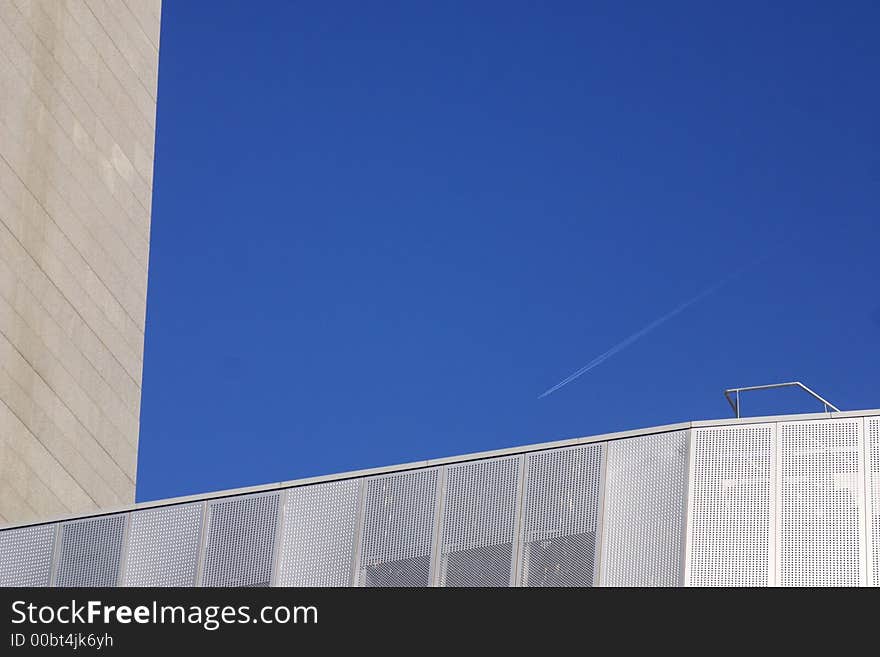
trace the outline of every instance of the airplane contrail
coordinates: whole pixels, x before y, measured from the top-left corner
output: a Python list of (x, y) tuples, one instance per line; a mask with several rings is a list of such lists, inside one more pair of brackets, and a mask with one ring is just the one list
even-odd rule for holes
[(604, 352), (582, 367), (558, 383), (539, 395), (538, 399), (544, 398), (593, 369), (606, 360), (610, 358), (666, 322), (678, 315), (691, 306), (717, 291), (725, 285), (748, 269), (756, 265), (767, 257), (765, 256), (743, 266), (738, 269), (654, 321)]

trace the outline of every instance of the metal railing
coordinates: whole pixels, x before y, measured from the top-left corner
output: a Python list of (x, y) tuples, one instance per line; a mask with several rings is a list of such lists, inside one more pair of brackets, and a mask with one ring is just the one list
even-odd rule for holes
[[(750, 391), (773, 389), (787, 387), (797, 387), (803, 390), (823, 404), (826, 412), (830, 409), (836, 412), (841, 412), (840, 409), (822, 397), (799, 381), (781, 383), (725, 389), (724, 393), (726, 398), (734, 411), (736, 418), (741, 418), (740, 393)], [(735, 394), (733, 400), (730, 394)]]

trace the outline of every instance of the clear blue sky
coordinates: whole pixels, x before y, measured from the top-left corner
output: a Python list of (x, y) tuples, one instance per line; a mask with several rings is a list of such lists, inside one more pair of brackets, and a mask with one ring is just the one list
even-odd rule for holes
[[(880, 7), (879, 3), (433, 2), (166, 2), (163, 11), (138, 496), (139, 501), (692, 419), (727, 417), (724, 387), (800, 379), (845, 409), (880, 407), (880, 128)], [(540, 401), (536, 396), (615, 344), (752, 259), (767, 259), (574, 382)], [(807, 398), (783, 393), (744, 398), (745, 414), (821, 410)]]

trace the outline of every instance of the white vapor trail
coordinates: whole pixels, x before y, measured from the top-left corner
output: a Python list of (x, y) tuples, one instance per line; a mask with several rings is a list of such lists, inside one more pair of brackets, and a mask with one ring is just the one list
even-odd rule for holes
[(736, 270), (689, 300), (683, 303), (609, 349), (558, 383), (539, 395), (538, 399), (544, 398), (593, 369), (663, 324), (681, 313), (688, 308), (714, 293), (746, 270), (754, 266), (765, 258), (760, 258)]

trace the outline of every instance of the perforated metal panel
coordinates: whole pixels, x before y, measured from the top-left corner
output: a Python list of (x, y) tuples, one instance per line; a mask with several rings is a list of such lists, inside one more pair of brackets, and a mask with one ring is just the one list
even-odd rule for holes
[(0, 587), (16, 586), (29, 587), (46, 586), (50, 585), (51, 566), (54, 548), (55, 528), (54, 524), (0, 532)]
[(282, 586), (346, 586), (350, 584), (356, 525), (357, 521), (359, 480), (346, 481), (293, 488), (288, 491), (283, 518), (281, 544), (279, 548), (279, 571), (277, 583)]
[(679, 586), (682, 578), (682, 551), (685, 523), (689, 436), (685, 431), (611, 441), (608, 446), (605, 496), (604, 533), (602, 544), (602, 584), (609, 586)]
[(203, 580), (203, 586), (239, 586), (257, 587), (270, 586), (279, 499), (279, 493), (244, 496), (210, 502), (208, 508), (207, 542)]
[(739, 426), (697, 429), (693, 430), (693, 476), (691, 493), (691, 515), (688, 583), (693, 586), (765, 586), (770, 583), (771, 531), (774, 432), (774, 424), (755, 424)]
[(122, 580), (124, 586), (194, 586), (196, 582), (200, 542), (203, 504), (195, 503), (143, 510), (132, 513), (127, 552)]
[(366, 480), (365, 515), (359, 573), (359, 583), (364, 586), (401, 586), (405, 587), (426, 586), (430, 583), (430, 567), (438, 469), (430, 469), (377, 477)]
[(866, 498), (870, 508), (869, 518), (870, 524), (870, 541), (869, 546), (871, 553), (870, 569), (871, 575), (871, 585), (880, 587), (880, 418), (869, 418), (865, 420), (868, 461), (867, 468), (867, 481), (868, 489)]
[(273, 582), (273, 556), (277, 564), (277, 584), (297, 586), (348, 585), (353, 571), (356, 583), (369, 586), (506, 585), (511, 581), (511, 561), (517, 585), (536, 586), (592, 585), (599, 573), (603, 585), (674, 585), (679, 579), (683, 497), (689, 505), (685, 578), (688, 585), (750, 586), (772, 584), (811, 586), (880, 584), (880, 417), (838, 419), (694, 428), (689, 451), (686, 431), (646, 436), (424, 469), (256, 494), (243, 495), (19, 529), (0, 530), (0, 586), (82, 586), (149, 585), (265, 586)]
[(781, 470), (778, 582), (782, 586), (858, 586), (861, 582), (861, 536), (863, 511), (862, 478), (863, 470), (860, 445), (861, 420), (827, 420), (819, 422), (779, 423)]
[(440, 573), (440, 583), (444, 586), (510, 586), (512, 579), (512, 555), (515, 530), (515, 515), (520, 457), (508, 457), (452, 466), (448, 466), (442, 527)]
[(604, 444), (594, 444), (585, 446), (537, 452), (526, 456), (526, 473), (522, 530), (521, 585), (531, 587), (593, 586), (595, 581), (600, 482)]
[(125, 520), (126, 515), (114, 515), (103, 517), (62, 523), (61, 532), (61, 549), (55, 585), (60, 587), (117, 586)]

